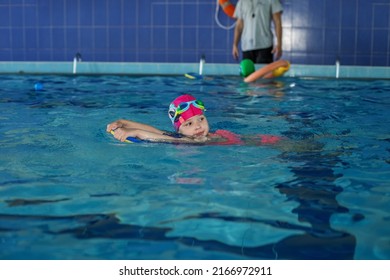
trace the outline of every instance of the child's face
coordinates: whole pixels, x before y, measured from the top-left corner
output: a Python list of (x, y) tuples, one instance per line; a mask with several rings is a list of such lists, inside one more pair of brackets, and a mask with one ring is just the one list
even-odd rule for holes
[(201, 137), (206, 136), (209, 132), (209, 125), (207, 119), (204, 115), (197, 115), (190, 118), (183, 123), (180, 127), (178, 132), (182, 134), (183, 135), (190, 137)]

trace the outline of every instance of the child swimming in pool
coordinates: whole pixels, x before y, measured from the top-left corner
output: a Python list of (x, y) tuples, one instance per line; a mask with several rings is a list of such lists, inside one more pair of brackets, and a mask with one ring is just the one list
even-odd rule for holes
[[(204, 143), (218, 145), (231, 145), (246, 144), (247, 141), (238, 135), (226, 130), (218, 130), (213, 133), (210, 132), (210, 128), (206, 116), (204, 115), (205, 107), (203, 102), (188, 94), (184, 94), (173, 100), (169, 107), (168, 114), (176, 133), (171, 133), (161, 130), (149, 125), (136, 122), (129, 120), (118, 120), (107, 125), (107, 131), (113, 134), (115, 138), (123, 142), (129, 137), (152, 142), (182, 143), (193, 144), (197, 144)], [(275, 144), (281, 139), (277, 136), (267, 135), (256, 135), (256, 144)]]

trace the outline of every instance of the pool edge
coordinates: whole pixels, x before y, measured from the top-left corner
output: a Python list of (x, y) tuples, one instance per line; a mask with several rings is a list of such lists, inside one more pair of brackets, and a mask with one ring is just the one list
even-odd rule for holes
[[(131, 62), (127, 63), (121, 62), (78, 62), (75, 74), (105, 74), (128, 75), (181, 75), (190, 72), (198, 73), (199, 63), (135, 63)], [(310, 65), (292, 64), (290, 70), (284, 75), (291, 77), (319, 77), (336, 78), (336, 74), (340, 78), (353, 78), (390, 79), (390, 67), (352, 66), (345, 66), (341, 65), (337, 71), (336, 65)], [(74, 67), (73, 62), (0, 62), (0, 74), (66, 74), (73, 75)], [(203, 75), (239, 75), (239, 64), (229, 64), (205, 63), (203, 70)], [(256, 65), (257, 70), (264, 65)]]

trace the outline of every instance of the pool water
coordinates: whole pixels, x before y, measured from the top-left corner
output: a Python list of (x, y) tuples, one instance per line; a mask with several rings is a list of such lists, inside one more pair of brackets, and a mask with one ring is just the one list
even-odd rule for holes
[[(2, 75), (0, 93), (0, 259), (390, 259), (390, 157), (389, 80), (360, 80), (289, 78), (246, 84), (238, 77), (208, 77), (203, 80), (189, 80), (182, 76), (72, 76)], [(172, 130), (167, 110), (171, 100), (183, 93), (191, 93), (206, 103), (207, 115), (212, 130), (225, 129), (244, 135), (269, 134), (282, 136), (285, 140), (278, 145), (234, 145), (230, 146), (180, 145), (149, 143), (134, 144), (120, 143), (105, 131), (106, 125), (120, 117), (150, 124), (165, 130)], [(33, 89), (38, 82), (44, 86), (42, 90)]]

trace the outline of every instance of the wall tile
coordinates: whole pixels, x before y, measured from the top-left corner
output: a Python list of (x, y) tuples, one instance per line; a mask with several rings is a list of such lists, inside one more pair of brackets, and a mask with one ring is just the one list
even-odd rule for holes
[(302, 28), (306, 27), (310, 27), (310, 22), (309, 17), (310, 13), (309, 6), (310, 1), (306, 0), (304, 0), (299, 2), (294, 2), (292, 6), (293, 11), (292, 22), (292, 26), (295, 27)]
[(373, 56), (370, 64), (372, 64), (374, 66), (387, 66), (388, 62), (389, 61), (386, 61), (382, 55), (378, 55), (374, 54)]
[(37, 30), (34, 28), (26, 28), (25, 31), (25, 41), (28, 46), (29, 47), (25, 48), (25, 46), (23, 46), (23, 48), (28, 50), (34, 49), (35, 52), (38, 46), (38, 43), (37, 38), (38, 38), (37, 34)]
[(125, 49), (131, 49), (134, 51), (137, 49), (138, 43), (137, 44), (138, 38), (138, 29), (134, 28), (125, 28), (123, 31), (123, 44)]
[(152, 29), (149, 27), (141, 27), (138, 29), (138, 33), (139, 41), (138, 39), (139, 45), (138, 44), (139, 51), (146, 51), (152, 49), (151, 36)]
[(123, 46), (122, 33), (122, 29), (120, 28), (116, 28), (112, 27), (114, 28), (110, 28), (108, 32), (108, 47), (110, 51), (110, 53), (112, 49), (116, 49), (121, 50)]
[(113, 0), (108, 2), (108, 19), (109, 17), (108, 24), (111, 26), (116, 26), (114, 27), (121, 26), (123, 23), (122, 14), (123, 16), (122, 9), (122, 1), (118, 0)]
[[(197, 62), (203, 52), (206, 56), (208, 62), (221, 63), (237, 63), (232, 59), (231, 51), (234, 29), (227, 30), (219, 25), (228, 26), (235, 22), (220, 9), (218, 15), (218, 24), (215, 18), (216, 1), (202, 0), (179, 0), (175, 1), (159, 0), (20, 0), (7, 1), (2, 0), (0, 4), (0, 31), (4, 39), (0, 43), (0, 60), (68, 60), (78, 51), (83, 52), (84, 59), (102, 61), (177, 62)], [(390, 57), (390, 4), (388, 0), (281, 0), (284, 8), (282, 19), (284, 29), (283, 46), (284, 58), (290, 59), (292, 63), (313, 64), (333, 64), (337, 55), (345, 63), (361, 65), (389, 65)]]
[[(31, 27), (35, 27), (36, 29), (37, 23), (37, 15), (36, 6), (26, 6), (24, 12), (23, 16), (24, 26), (27, 28)], [(1, 11), (0, 13), (1, 15)]]
[(108, 6), (106, 0), (97, 0), (94, 2), (93, 9), (93, 24), (96, 26), (102, 27), (103, 26), (107, 26), (109, 22), (108, 21)]
[(356, 35), (357, 37), (356, 30), (354, 29), (342, 29), (341, 32), (340, 51), (340, 55), (347, 54), (347, 55), (356, 53)]
[(78, 31), (80, 35), (79, 36), (80, 39), (76, 39), (78, 40), (78, 44), (77, 44), (80, 48), (84, 50), (88, 50), (88, 53), (90, 53), (94, 46), (93, 41), (94, 43), (94, 33), (90, 31), (92, 30), (89, 28), (80, 28)]
[(325, 20), (325, 11), (324, 13), (325, 8), (325, 4), (324, 0), (319, 0), (315, 1), (310, 1), (309, 4), (308, 13), (307, 17), (308, 21), (307, 26), (313, 28), (321, 28), (324, 26)]
[[(86, 10), (82, 10), (80, 5), (79, 7), (78, 2), (79, 1), (66, 1), (65, 4), (65, 10), (64, 14), (65, 18), (64, 20), (65, 24), (69, 27), (73, 26), (77, 26), (80, 24), (86, 24), (87, 22), (91, 23), (91, 13)], [(80, 13), (82, 13), (82, 16), (80, 16)]]
[(342, 1), (326, 1), (324, 9), (325, 17), (324, 21), (325, 27), (329, 28), (333, 28), (338, 27), (341, 25), (342, 12), (341, 5)]
[(390, 3), (386, 4), (380, 4), (374, 5), (373, 10), (373, 28), (376, 29), (389, 29), (390, 25)]
[[(76, 7), (76, 1), (67, 1), (67, 5), (69, 8), (67, 13), (71, 14), (74, 18), (72, 22), (75, 22), (75, 20), (78, 20), (80, 27), (91, 27), (93, 24), (93, 13), (94, 7), (93, 0), (78, 0), (77, 3), (78, 4)], [(68, 3), (72, 3), (73, 4), (68, 4)], [(76, 9), (76, 11), (73, 10)]]
[(67, 49), (73, 49), (75, 52), (79, 48), (81, 35), (79, 32), (80, 30), (77, 28), (72, 28), (74, 27), (66, 29), (65, 38), (65, 44)]
[(166, 43), (167, 45), (166, 39), (165, 28), (156, 27), (152, 29), (152, 47), (153, 51), (158, 50), (166, 50)]
[(311, 28), (307, 30), (305, 30), (306, 44), (306, 48), (305, 50), (309, 53), (314, 53), (323, 54), (324, 50), (324, 34), (322, 29), (319, 29)]
[(56, 1), (51, 1), (50, 7), (51, 23), (50, 21), (51, 25), (52, 26), (64, 28), (65, 24), (65, 5), (63, 0), (60, 0)]
[(358, 0), (344, 0), (340, 2), (341, 4), (341, 16), (342, 14), (341, 20), (341, 24), (342, 28), (355, 28), (356, 26), (356, 22), (358, 14), (357, 15), (357, 10), (359, 6), (358, 4)]
[(133, 26), (131, 27), (137, 26), (139, 13), (138, 12), (138, 6), (137, 1), (130, 1), (124, 0), (123, 3), (123, 8), (121, 12), (123, 15), (123, 25), (126, 26)]
[[(51, 23), (51, 19), (50, 2), (48, 1), (39, 1), (38, 4), (37, 8), (38, 12), (38, 26), (41, 27), (49, 26)], [(32, 16), (30, 15), (25, 15), (28, 16)]]
[(95, 49), (99, 50), (99, 52), (101, 52), (106, 51), (108, 54), (108, 35), (107, 28), (103, 27), (98, 27), (93, 30), (94, 34), (94, 45), (93, 45)]
[(24, 50), (16, 49), (14, 50), (12, 50), (11, 55), (13, 58), (13, 60), (22, 61), (24, 61), (26, 58), (26, 52)]
[(151, 24), (154, 26), (166, 26), (168, 21), (167, 18), (168, 17), (167, 12), (168, 7), (167, 5), (157, 4), (156, 5), (152, 5), (151, 12), (151, 20), (152, 18)]
[(23, 49), (25, 45), (24, 34), (24, 29), (20, 28), (14, 28), (11, 36), (12, 40), (11, 41), (11, 47), (14, 49)]
[(197, 48), (197, 35), (198, 31), (197, 28), (193, 27), (188, 27), (183, 30), (183, 49), (188, 50), (192, 50)]
[(19, 9), (21, 8), (18, 6), (11, 6), (10, 9), (10, 24), (15, 27), (23, 27), (24, 23), (23, 22), (23, 9)]
[(10, 25), (10, 7), (8, 6), (0, 6), (0, 27), (2, 28), (9, 27)]
[(294, 49), (294, 51), (302, 51), (300, 52), (306, 51), (307, 47), (307, 44), (309, 40), (308, 35), (308, 29), (306, 28), (293, 28), (292, 37), (292, 45)]
[[(38, 54), (36, 50), (37, 49), (28, 49), (27, 51), (26, 49), (25, 56), (25, 61), (34, 61), (38, 60)], [(1, 61), (1, 56), (0, 59)]]
[(172, 28), (168, 29), (167, 34), (167, 42), (166, 42), (168, 51), (169, 50), (173, 50), (176, 52), (180, 52), (180, 51), (183, 47), (183, 43), (182, 28), (178, 27), (179, 28)]
[(328, 28), (325, 30), (324, 47), (324, 53), (327, 54), (339, 54), (340, 50), (340, 40), (339, 42), (340, 34), (340, 30), (335, 28)]
[(183, 25), (187, 26), (192, 27), (196, 26), (198, 21), (197, 8), (196, 4), (193, 2), (185, 5), (184, 4), (183, 17)]
[(64, 30), (63, 28), (56, 27), (52, 29), (52, 47), (56, 50), (64, 50), (65, 41), (65, 37)]
[(372, 52), (371, 46), (372, 44), (372, 31), (369, 29), (362, 29), (364, 30), (360, 30), (357, 34), (356, 53), (359, 56), (367, 54), (365, 55), (367, 55)]
[(381, 53), (384, 57), (388, 50), (389, 44), (388, 45), (389, 39), (389, 34), (387, 30), (374, 30), (373, 33), (372, 51), (374, 54), (379, 53)]
[(38, 41), (39, 53), (43, 48), (46, 51), (52, 50), (52, 35), (51, 37), (52, 32), (51, 28), (49, 28), (45, 27), (38, 30)]
[(183, 19), (182, 17), (184, 6), (183, 4), (175, 4), (167, 7), (167, 25), (170, 26), (181, 26), (182, 24)]
[(358, 6), (356, 6), (357, 12), (356, 11), (357, 19), (357, 27), (358, 29), (371, 28), (372, 26), (372, 18), (373, 14), (372, 12), (373, 2), (376, 0), (372, 0), (368, 1), (360, 1)]
[(152, 7), (151, 7), (154, 1), (138, 0), (140, 1), (136, 1), (137, 5), (138, 23), (137, 21), (138, 26), (148, 26), (152, 22), (151, 15), (151, 11)]
[[(11, 31), (9, 29), (5, 29), (5, 30), (0, 29), (0, 31), (2, 35), (2, 40), (0, 40), (0, 53), (4, 51), (6, 51), (6, 49), (10, 49), (12, 48), (11, 37)], [(7, 59), (2, 59), (5, 60)]]

